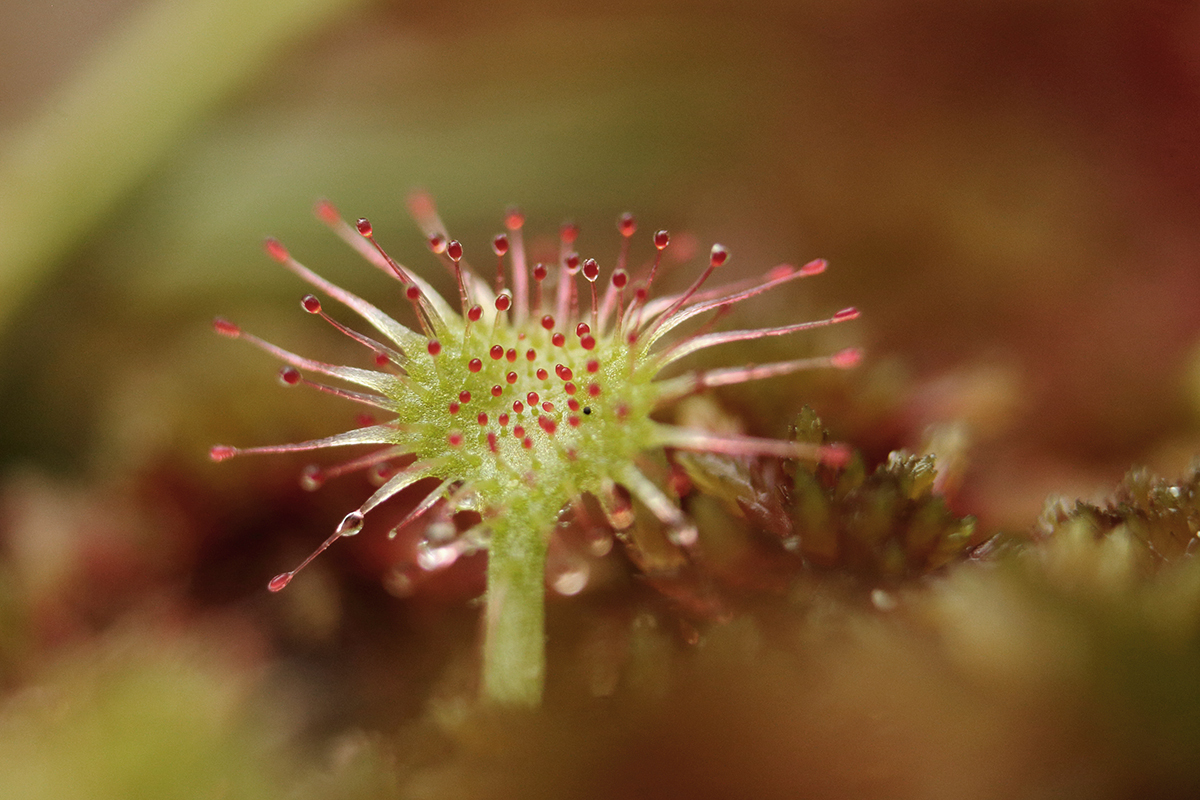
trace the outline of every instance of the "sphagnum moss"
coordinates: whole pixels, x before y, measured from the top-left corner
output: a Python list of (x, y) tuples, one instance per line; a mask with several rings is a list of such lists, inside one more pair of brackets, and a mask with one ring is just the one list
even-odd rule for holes
[[(409, 204), (433, 251), (457, 279), (458, 302), (444, 300), (423, 278), (386, 255), (365, 218), (351, 226), (325, 201), (315, 207), (319, 218), (371, 263), (400, 282), (418, 325), (413, 329), (306, 268), (273, 238), (265, 242), (268, 254), (314, 288), (356, 312), (381, 338), (367, 337), (330, 318), (315, 295), (304, 296), (302, 306), (373, 352), (376, 370), (342, 366), (307, 359), (258, 338), (222, 318), (213, 323), (217, 333), (247, 341), (285, 362), (279, 378), (287, 385), (305, 384), (366, 405), (387, 416), (389, 420), (308, 442), (252, 448), (214, 446), (209, 455), (217, 461), (244, 454), (293, 452), (344, 446), (374, 446), (369, 454), (329, 469), (307, 467), (302, 480), (313, 489), (328, 477), (355, 469), (374, 469), (387, 480), (357, 509), (347, 514), (332, 534), (303, 564), (270, 580), (269, 589), (281, 591), (306, 564), (341, 537), (358, 533), (369, 511), (422, 479), (441, 480), (396, 529), (432, 512), (444, 523), (459, 511), (476, 512), (481, 521), (460, 535), (446, 525), (431, 524), (418, 558), (424, 568), (437, 568), (481, 547), (489, 551), (483, 653), (483, 697), (492, 702), (520, 705), (539, 703), (544, 679), (544, 577), (548, 538), (560, 514), (592, 494), (616, 528), (629, 526), (632, 496), (661, 521), (675, 546), (695, 545), (698, 532), (674, 500), (638, 467), (646, 454), (667, 449), (843, 462), (849, 453), (840, 446), (717, 434), (658, 422), (651, 414), (672, 402), (708, 388), (768, 378), (819, 367), (850, 368), (860, 360), (859, 350), (847, 349), (827, 356), (740, 367), (700, 370), (660, 379), (663, 369), (709, 347), (814, 329), (857, 318), (857, 310), (846, 308), (825, 319), (763, 329), (677, 334), (681, 325), (826, 269), (824, 261), (774, 267), (761, 278), (708, 289), (704, 283), (729, 260), (727, 248), (714, 244), (705, 270), (685, 292), (656, 297), (651, 292), (670, 234), (659, 230), (653, 235), (654, 257), (642, 279), (631, 278), (627, 259), (637, 223), (628, 213), (620, 218), (621, 248), (615, 267), (603, 283), (597, 261), (575, 253), (577, 227), (562, 226), (557, 264), (527, 263), (521, 212), (511, 209), (492, 247), (497, 263), (494, 283), (468, 268), (461, 243), (451, 240), (429, 197), (418, 194)], [(357, 387), (353, 390), (313, 382), (304, 373), (323, 375)]]

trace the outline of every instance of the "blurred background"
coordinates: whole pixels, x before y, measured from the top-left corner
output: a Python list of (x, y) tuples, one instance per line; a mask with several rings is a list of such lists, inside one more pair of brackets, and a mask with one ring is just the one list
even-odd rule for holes
[[(613, 262), (620, 212), (637, 214), (642, 258), (654, 228), (670, 228), (677, 243), (725, 243), (743, 275), (823, 256), (828, 273), (740, 310), (729, 324), (790, 322), (857, 305), (862, 320), (830, 332), (755, 348), (758, 361), (860, 344), (868, 355), (857, 372), (801, 376), (719, 395), (721, 407), (759, 435), (782, 435), (805, 403), (873, 465), (895, 448), (936, 452), (955, 476), (946, 502), (987, 531), (1029, 532), (1049, 495), (1100, 499), (1136, 463), (1178, 477), (1200, 448), (1200, 5), (1189, 1), (619, 2), (573, 8), (527, 0), (499, 4), (276, 0), (248, 8), (231, 0), (25, 0), (0, 7), (0, 685), (0, 786), (15, 797), (222, 796), (504, 796), (510, 784), (478, 777), (529, 768), (559, 790), (593, 771), (593, 748), (645, 780), (607, 789), (672, 797), (671, 775), (710, 745), (627, 749), (620, 732), (653, 696), (673, 711), (649, 726), (669, 741), (704, 709), (712, 676), (756, 669), (745, 703), (722, 702), (713, 717), (825, 744), (829, 758), (747, 746), (755, 794), (835, 796), (858, 780), (888, 796), (1018, 796), (1030, 788), (998, 779), (1013, 772), (1085, 796), (1115, 796), (1074, 758), (1108, 735), (1067, 706), (1022, 717), (1007, 701), (1055, 694), (1053, 680), (959, 701), (939, 692), (947, 669), (971, 686), (993, 680), (872, 627), (862, 647), (803, 622), (807, 644), (831, 635), (834, 654), (801, 658), (833, 692), (830, 711), (813, 692), (791, 693), (794, 664), (736, 665), (712, 653), (758, 652), (770, 626), (703, 629), (715, 665), (672, 695), (670, 672), (699, 637), (618, 561), (601, 589), (551, 606), (560, 696), (617, 692), (636, 712), (606, 710), (596, 741), (577, 732), (575, 706), (521, 722), (471, 718), (478, 559), (435, 577), (408, 574), (413, 542), (371, 542), (372, 526), (277, 597), (264, 584), (314, 547), (365, 489), (352, 479), (306, 495), (295, 480), (304, 459), (209, 463), (211, 443), (264, 444), (327, 435), (350, 426), (354, 411), (335, 401), (279, 388), (271, 360), (213, 336), (208, 323), (218, 313), (298, 352), (336, 360), (352, 352), (296, 307), (305, 289), (261, 253), (262, 237), (276, 235), (306, 264), (387, 308), (393, 286), (358, 260), (311, 216), (312, 201), (326, 196), (349, 217), (366, 216), (396, 259), (432, 275), (434, 262), (403, 207), (412, 188), (429, 189), (453, 233), (481, 263), (510, 203), (525, 209), (530, 236), (553, 237), (565, 218), (581, 224), (580, 252)], [(923, 718), (922, 736), (879, 735), (870, 712), (876, 694), (894, 698), (886, 712)], [(863, 773), (841, 763), (838, 745), (868, 742), (892, 754)], [(777, 689), (798, 717), (834, 715), (850, 727), (794, 730), (771, 699)], [(741, 796), (745, 786), (692, 776), (688, 796)], [(508, 741), (532, 730), (525, 751), (494, 753), (479, 742)], [(1069, 769), (1035, 744), (1070, 739)], [(1047, 624), (1031, 644), (1061, 641), (1063, 628)], [(834, 676), (853, 666), (870, 677), (851, 685)], [(676, 285), (689, 282), (697, 260), (670, 272)], [(787, 762), (778, 785), (760, 776)], [(951, 740), (962, 751), (928, 760)], [(1060, 675), (1095, 674), (1089, 661)], [(1138, 784), (1122, 771), (1117, 795)]]

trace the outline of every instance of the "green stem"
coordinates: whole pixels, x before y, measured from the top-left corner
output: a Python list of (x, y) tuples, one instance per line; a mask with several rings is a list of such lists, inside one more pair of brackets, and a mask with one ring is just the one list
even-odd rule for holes
[(496, 525), (489, 548), (483, 655), (483, 697), (486, 702), (512, 706), (536, 706), (541, 702), (545, 669), (544, 617), (545, 597), (544, 577), (547, 541), (543, 531), (532, 526)]

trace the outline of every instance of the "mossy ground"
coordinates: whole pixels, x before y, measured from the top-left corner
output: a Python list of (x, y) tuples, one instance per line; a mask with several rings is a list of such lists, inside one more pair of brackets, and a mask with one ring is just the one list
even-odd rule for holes
[[(83, 146), (28, 162), (46, 180), (4, 184), (29, 221), (3, 230), (9, 252), (59, 257), (5, 266), (14, 282), (0, 355), (0, 688), (0, 795), (18, 797), (788, 797), (1197, 797), (1200, 645), (1190, 462), (1200, 450), (1197, 241), (1200, 105), (1193, 61), (1195, 10), (1183, 3), (1024, 4), (642, 3), (575, 13), (534, 1), (483, 14), (458, 3), (378, 4), (327, 23), (310, 44), (278, 49), (275, 38), (237, 41), (262, 70), (222, 85), (246, 87), (217, 105), (187, 70), (161, 70), (135, 46), (133, 66), (155, 71), (159, 93), (135, 79), (118, 87), (130, 111), (86, 80), (100, 39), (123, 34), (135, 4), (35, 0), (0, 6), (6, 73), (2, 126), (43, 144), (46, 119), (90, 146), (98, 121), (125, 150), (159, 155), (100, 186), (97, 176), (117, 160)], [(841, 476), (697, 460), (656, 463), (659, 479), (696, 482), (687, 509), (700, 526), (703, 560), (683, 559), (652, 519), (592, 563), (589, 590), (548, 604), (549, 693), (541, 711), (506, 714), (476, 708), (481, 555), (432, 576), (414, 568), (416, 539), (385, 540), (416, 499), (403, 496), (281, 596), (267, 596), (262, 579), (303, 556), (363, 494), (363, 485), (333, 480), (316, 496), (297, 487), (302, 462), (211, 467), (202, 456), (213, 440), (299, 441), (342, 407), (283, 393), (257, 363), (235, 363), (205, 328), (214, 312), (261, 319), (266, 333), (333, 361), (347, 356), (295, 317), (296, 286), (263, 270), (255, 243), (272, 231), (325, 267), (350, 260), (296, 209), (323, 193), (365, 212), (392, 207), (415, 182), (434, 190), (470, 235), (491, 236), (496, 207), (515, 200), (540, 219), (574, 217), (584, 231), (609, 230), (624, 208), (727, 244), (745, 265), (820, 254), (836, 265), (824, 287), (778, 298), (753, 315), (781, 325), (823, 303), (853, 302), (865, 312), (850, 341), (814, 336), (811, 353), (860, 342), (870, 355), (859, 372), (720, 392), (717, 416), (729, 427), (781, 438), (806, 403), (863, 459)], [(231, 50), (152, 35), (157, 60), (193, 52), (206, 69), (224, 70)], [(78, 124), (49, 93), (61, 79), (105, 111)], [(596, 554), (611, 544), (570, 528), (561, 534)], [(926, 494), (922, 458), (935, 456), (940, 494)], [(147, 119), (177, 133), (144, 139)], [(1120, 477), (1141, 463), (1156, 477)], [(769, 358), (798, 355), (781, 341)]]

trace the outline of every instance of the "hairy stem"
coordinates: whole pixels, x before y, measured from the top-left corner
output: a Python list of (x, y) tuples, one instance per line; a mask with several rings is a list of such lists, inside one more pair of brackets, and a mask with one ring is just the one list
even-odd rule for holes
[(483, 656), (483, 698), (486, 702), (514, 706), (537, 706), (541, 701), (545, 669), (544, 621), (545, 591), (544, 575), (547, 541), (543, 531), (535, 527), (511, 524), (496, 526), (489, 546)]

